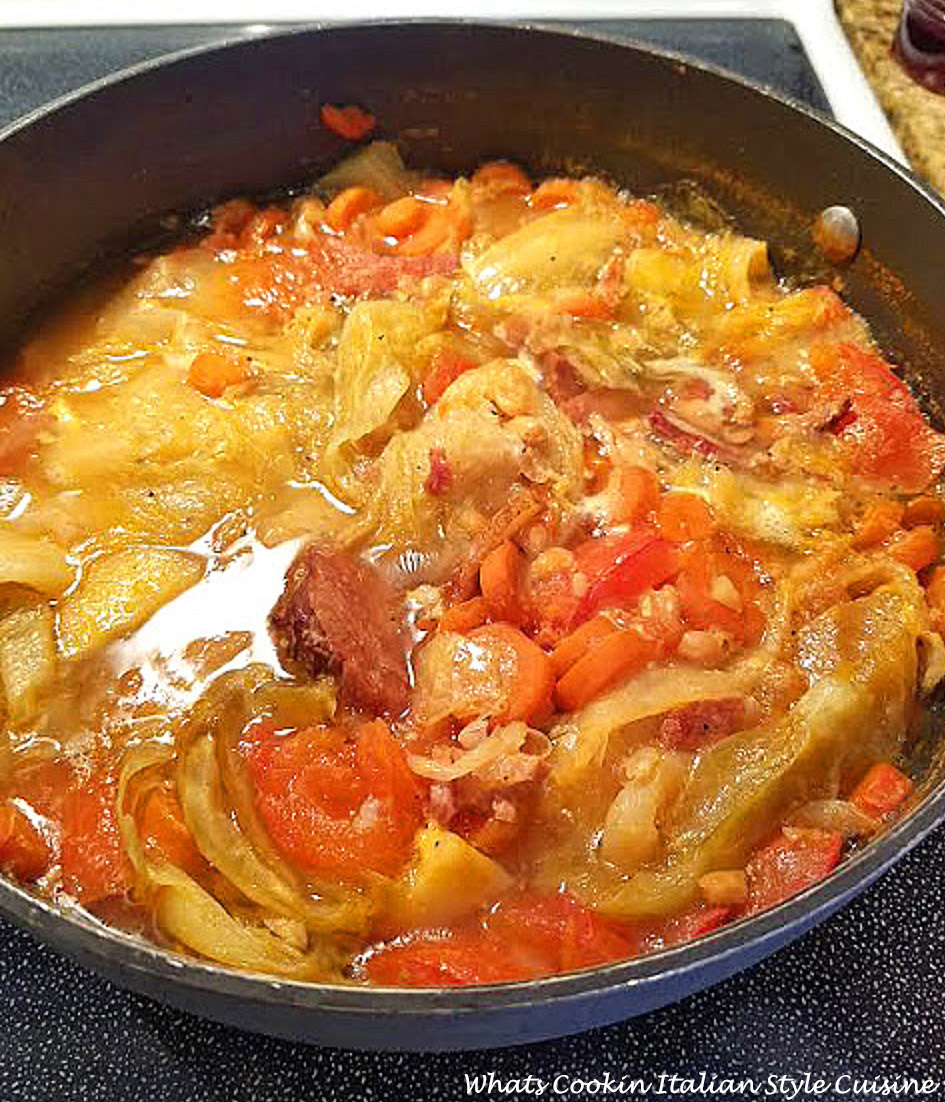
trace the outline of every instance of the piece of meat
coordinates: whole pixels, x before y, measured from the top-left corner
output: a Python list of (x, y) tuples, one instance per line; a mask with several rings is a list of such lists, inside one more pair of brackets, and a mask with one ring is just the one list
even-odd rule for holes
[(281, 664), (296, 675), (314, 677), (324, 673), (340, 677), (341, 699), (352, 707), (374, 714), (399, 715), (407, 707), (409, 686), (405, 640), (402, 628), (402, 609), (389, 586), (375, 569), (348, 553), (313, 543), (302, 550), (287, 572), (285, 590), (270, 613), (269, 627)]
[(744, 697), (734, 696), (727, 698), (694, 702), (668, 712), (662, 720), (658, 736), (661, 744), (670, 749), (695, 751), (699, 750), (740, 729), (745, 724), (749, 710)]

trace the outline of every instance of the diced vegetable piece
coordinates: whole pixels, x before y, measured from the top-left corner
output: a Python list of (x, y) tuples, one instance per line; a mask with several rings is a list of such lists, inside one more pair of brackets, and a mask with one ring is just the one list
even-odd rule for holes
[(435, 825), (428, 825), (419, 831), (415, 840), (415, 857), (407, 872), (391, 888), (392, 913), (396, 925), (404, 929), (447, 925), (494, 902), (511, 887), (512, 879), (498, 863), (475, 848), (457, 834)]
[(872, 503), (866, 510), (854, 534), (853, 544), (855, 548), (866, 548), (882, 543), (896, 532), (903, 519), (903, 507), (899, 502), (884, 499)]
[(627, 607), (647, 590), (656, 588), (671, 579), (679, 570), (682, 561), (678, 550), (671, 542), (645, 533), (631, 533), (626, 536), (605, 537), (582, 544), (575, 551), (578, 567), (589, 579), (588, 589), (578, 608), (577, 619), (584, 619), (598, 610), (610, 607)]
[(465, 634), (485, 623), (489, 617), (489, 607), (484, 597), (477, 596), (448, 608), (438, 622), (438, 627), (440, 631)]
[(908, 530), (892, 540), (889, 546), (890, 555), (916, 571), (922, 570), (938, 559), (942, 550), (942, 538), (935, 529), (927, 525), (919, 525)]
[(498, 653), (500, 664), (508, 670), (506, 682), (507, 694), (504, 706), (494, 719), (501, 724), (523, 719), (526, 723), (539, 722), (550, 714), (554, 676), (551, 661), (542, 649), (511, 625), (499, 623), (486, 625), (473, 631), (470, 636), (475, 642), (485, 643)]
[(898, 808), (913, 790), (914, 784), (910, 778), (888, 762), (876, 762), (855, 787), (849, 801), (866, 815), (874, 819), (880, 819), (890, 814)]
[(228, 388), (246, 381), (252, 373), (246, 359), (235, 354), (216, 351), (202, 351), (195, 356), (188, 370), (187, 380), (190, 385), (206, 397), (217, 398), (222, 396)]
[(553, 895), (528, 894), (504, 901), (478, 921), (469, 920), (448, 931), (423, 931), (403, 941), (377, 947), (366, 957), (364, 973), (372, 982), (411, 986), (458, 985), (524, 979), (598, 964), (630, 955), (633, 943), (627, 936), (571, 897), (560, 893)]
[(422, 386), (424, 399), (430, 405), (434, 404), (454, 381), (467, 371), (474, 369), (479, 365), (473, 358), (445, 349), (439, 349), (433, 356)]
[(569, 205), (575, 202), (579, 194), (578, 181), (563, 177), (544, 180), (535, 190), (531, 198), (531, 204), (534, 209), (541, 210), (546, 210)]
[(560, 678), (578, 661), (605, 638), (617, 630), (615, 624), (603, 614), (598, 614), (561, 640), (551, 653), (550, 657), (556, 676)]
[(556, 699), (563, 710), (572, 711), (582, 708), (592, 700), (642, 668), (661, 654), (662, 648), (659, 643), (642, 635), (633, 628), (609, 633), (572, 665), (557, 683)]
[(785, 828), (778, 839), (756, 853), (749, 862), (746, 869), (749, 891), (746, 909), (749, 914), (770, 907), (816, 883), (828, 875), (836, 866), (840, 859), (843, 837), (841, 833), (797, 828)]
[(486, 189), (491, 193), (512, 192), (520, 194), (529, 194), (532, 189), (532, 184), (525, 172), (517, 165), (508, 161), (499, 160), (482, 163), (471, 176), (471, 182), (474, 187)]
[(711, 534), (715, 527), (715, 523), (711, 510), (703, 498), (699, 495), (678, 491), (664, 495), (659, 506), (659, 524), (662, 534), (668, 539), (674, 542), (684, 542), (704, 539)]
[(116, 785), (113, 779), (101, 772), (94, 772), (88, 777), (77, 776), (63, 801), (61, 832), (61, 862), (63, 888), (84, 904), (91, 904), (112, 896), (123, 894), (130, 886), (130, 865), (123, 851), (117, 824), (116, 802)]
[(524, 567), (524, 558), (517, 545), (510, 540), (506, 540), (484, 558), (480, 567), (480, 587), (492, 618), (518, 625), (525, 618), (521, 595), (521, 580)]
[(331, 227), (340, 231), (347, 230), (358, 217), (377, 206), (383, 201), (381, 196), (372, 188), (357, 185), (346, 188), (333, 198), (326, 211), (326, 220)]
[(615, 511), (615, 519), (631, 523), (640, 522), (658, 507), (660, 496), (660, 483), (658, 477), (651, 471), (642, 467), (630, 466), (617, 468), (614, 474), (618, 502)]
[(203, 559), (192, 553), (165, 547), (133, 547), (102, 555), (88, 564), (76, 589), (65, 598), (59, 609), (59, 640), (62, 653), (68, 658), (81, 658), (105, 643), (141, 625), (163, 605), (199, 581), (206, 569)]
[(51, 854), (46, 841), (24, 812), (9, 801), (5, 801), (0, 806), (0, 869), (22, 881), (29, 882), (37, 879), (47, 871), (51, 862)]
[(0, 584), (12, 583), (23, 585), (50, 596), (57, 596), (72, 582), (73, 570), (67, 560), (65, 552), (48, 538), (24, 535), (7, 525), (1, 525), (0, 530)]
[(348, 882), (363, 880), (370, 872), (396, 876), (409, 858), (415, 833), (422, 821), (421, 784), (409, 769), (402, 750), (382, 721), (375, 721), (354, 732), (332, 727), (315, 727), (288, 735), (276, 733), (274, 724), (259, 724), (250, 732), (245, 745), (250, 776), (255, 787), (259, 812), (273, 841), (289, 860), (308, 872), (327, 875)]
[(375, 120), (374, 116), (358, 105), (339, 106), (330, 104), (326, 104), (321, 107), (320, 116), (324, 125), (338, 135), (347, 140), (357, 141), (365, 137), (375, 127)]
[(0, 679), (9, 717), (16, 724), (29, 718), (35, 711), (39, 701), (45, 691), (53, 682), (56, 671), (56, 646), (54, 634), (54, 616), (48, 605), (43, 604), (16, 610), (0, 621)]
[(902, 522), (905, 527), (914, 527), (918, 525), (941, 525), (945, 520), (945, 501), (939, 495), (927, 494), (912, 499), (906, 502), (903, 511)]

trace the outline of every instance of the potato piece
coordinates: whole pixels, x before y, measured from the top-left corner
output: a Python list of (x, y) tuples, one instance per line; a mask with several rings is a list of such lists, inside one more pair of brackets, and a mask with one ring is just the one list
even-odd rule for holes
[(73, 577), (73, 572), (61, 547), (46, 538), (24, 534), (5, 526), (0, 526), (0, 583), (11, 583), (20, 584), (50, 596), (58, 595), (69, 585)]
[(418, 831), (415, 842), (415, 859), (405, 874), (392, 888), (391, 918), (397, 927), (405, 929), (421, 926), (434, 926), (447, 924), (494, 901), (511, 886), (512, 878), (499, 864), (476, 849), (455, 833), (431, 824)]
[(53, 612), (44, 604), (16, 610), (0, 621), (0, 677), (9, 718), (15, 724), (25, 721), (34, 714), (39, 700), (55, 676), (56, 650)]
[(204, 560), (197, 555), (167, 547), (131, 547), (95, 558), (85, 569), (77, 588), (62, 602), (59, 612), (59, 640), (62, 653), (69, 658), (83, 657), (106, 642), (139, 626), (163, 605), (197, 582), (204, 573)]

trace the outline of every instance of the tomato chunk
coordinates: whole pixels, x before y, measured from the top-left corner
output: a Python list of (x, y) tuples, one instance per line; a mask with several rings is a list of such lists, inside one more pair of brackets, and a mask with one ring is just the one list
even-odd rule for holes
[(367, 871), (395, 876), (410, 855), (414, 834), (422, 821), (422, 786), (408, 767), (402, 750), (384, 723), (379, 720), (352, 731), (336, 727), (315, 727), (281, 735), (268, 723), (258, 724), (248, 733), (244, 749), (260, 813), (271, 838), (290, 860), (307, 871), (349, 881), (361, 880)]
[(51, 855), (45, 839), (21, 809), (7, 802), (0, 805), (0, 868), (22, 881), (36, 880), (47, 871), (51, 862)]
[(679, 552), (672, 543), (648, 533), (631, 533), (625, 536), (607, 536), (584, 543), (574, 550), (579, 569), (587, 575), (589, 583), (587, 591), (578, 608), (577, 620), (583, 620), (606, 607), (626, 607), (648, 590), (657, 587), (672, 578), (678, 571), (682, 562)]
[(746, 911), (752, 913), (768, 908), (801, 891), (827, 876), (839, 862), (843, 840), (839, 832), (808, 829), (784, 830), (780, 837), (756, 853), (746, 867), (749, 889)]
[(912, 791), (914, 785), (911, 779), (888, 762), (878, 762), (871, 767), (855, 788), (850, 798), (851, 802), (867, 815), (879, 819), (895, 811)]
[(123, 851), (117, 824), (116, 799), (117, 786), (114, 778), (102, 772), (96, 772), (86, 779), (76, 778), (72, 788), (63, 799), (62, 810), (61, 863), (64, 889), (86, 905), (127, 892), (131, 883), (131, 870), (129, 861)]
[(447, 931), (423, 931), (372, 950), (362, 969), (373, 983), (413, 986), (478, 984), (523, 979), (591, 966), (631, 955), (634, 943), (623, 932), (566, 894), (542, 895), (529, 893), (502, 902), (492, 912)]
[(876, 485), (911, 493), (923, 492), (937, 477), (945, 466), (945, 437), (933, 430), (925, 420), (915, 399), (906, 385), (880, 356), (851, 342), (815, 346), (811, 351), (811, 365), (823, 380), (826, 394), (849, 400), (848, 414), (838, 433), (851, 447), (854, 471)]

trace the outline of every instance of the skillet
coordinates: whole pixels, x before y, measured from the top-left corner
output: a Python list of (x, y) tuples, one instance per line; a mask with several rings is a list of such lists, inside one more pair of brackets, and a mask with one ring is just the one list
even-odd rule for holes
[[(866, 245), (843, 274), (847, 301), (868, 318), (887, 357), (910, 365), (919, 390), (934, 413), (945, 389), (945, 207), (905, 171), (852, 135), (749, 84), (668, 54), (570, 33), (469, 23), (405, 23), (316, 30), (247, 41), (147, 64), (43, 110), (0, 136), (0, 341), (12, 342), (37, 311), (88, 270), (173, 230), (175, 217), (234, 194), (262, 194), (311, 180), (348, 150), (318, 123), (321, 102), (364, 102), (378, 115), (384, 135), (397, 135), (407, 162), (456, 173), (492, 156), (514, 156), (535, 172), (601, 172), (643, 194), (682, 178), (696, 180), (747, 233), (768, 238), (781, 269), (804, 276), (813, 218), (827, 204), (843, 201), (857, 211)], [(44, 940), (126, 986), (228, 1023), (291, 1038), (347, 1047), (437, 1049), (519, 1044), (611, 1022), (670, 1002), (753, 964), (840, 907), (931, 830), (942, 817), (945, 782), (935, 757), (914, 812), (849, 859), (831, 878), (774, 909), (691, 944), (625, 963), (535, 981), (456, 990), (398, 991), (297, 983), (243, 974), (181, 958), (78, 914), (67, 914), (20, 888), (0, 881), (0, 909)]]

